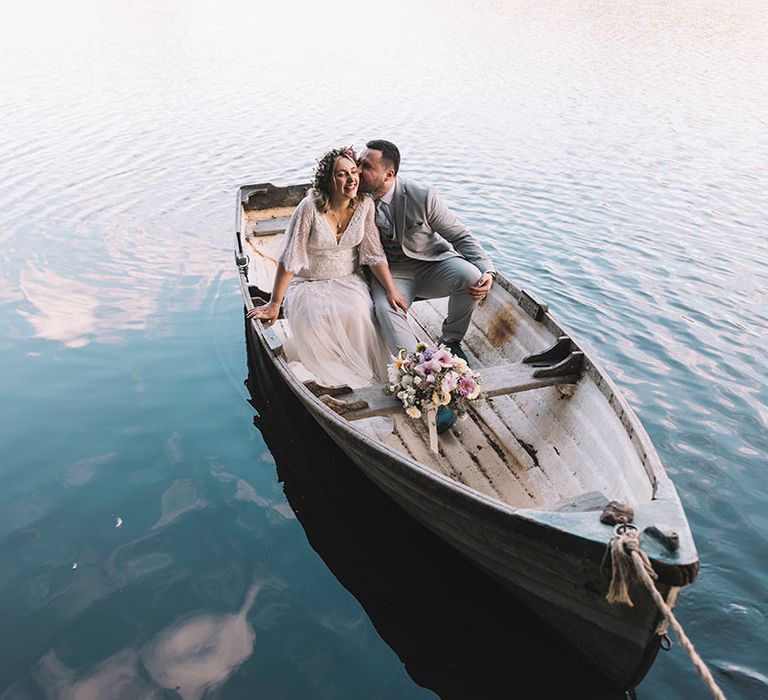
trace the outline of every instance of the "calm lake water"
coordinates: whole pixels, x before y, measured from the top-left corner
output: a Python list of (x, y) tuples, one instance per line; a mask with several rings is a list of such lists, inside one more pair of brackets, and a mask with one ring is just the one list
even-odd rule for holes
[[(399, 512), (263, 386), (250, 399), (242, 307), (231, 252), (236, 187), (247, 182), (306, 182), (315, 159), (328, 147), (385, 136), (401, 145), (404, 174), (433, 183), (484, 242), (505, 274), (541, 298), (614, 377), (651, 435), (686, 507), (702, 560), (701, 578), (681, 596), (677, 616), (729, 699), (768, 697), (768, 353), (768, 5), (764, 2), (517, 2), (261, 3), (255, 0), (3, 2), (0, 26), (0, 394), (0, 699), (53, 698), (472, 699), (524, 697), (519, 688), (533, 685), (532, 697), (600, 697), (604, 687), (491, 582)], [(645, 700), (710, 696), (679, 644), (659, 657), (637, 692)]]

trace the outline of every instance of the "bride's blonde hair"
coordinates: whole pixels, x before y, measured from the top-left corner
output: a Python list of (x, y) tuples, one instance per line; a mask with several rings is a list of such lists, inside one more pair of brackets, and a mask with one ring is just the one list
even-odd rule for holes
[[(357, 157), (352, 147), (341, 147), (328, 151), (318, 160), (310, 186), (310, 191), (314, 203), (318, 210), (324, 213), (329, 210), (331, 196), (331, 184), (335, 162), (341, 157), (346, 157), (357, 165)], [(364, 196), (358, 191), (356, 196), (352, 201), (350, 206), (354, 209)]]

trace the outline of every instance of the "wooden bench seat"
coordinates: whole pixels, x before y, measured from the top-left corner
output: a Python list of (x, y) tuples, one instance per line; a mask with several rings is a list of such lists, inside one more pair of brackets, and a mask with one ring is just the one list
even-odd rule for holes
[[(346, 386), (324, 387), (314, 382), (307, 382), (308, 388), (333, 410), (351, 420), (356, 420), (399, 412), (403, 410), (400, 400), (384, 392), (384, 385), (373, 385), (353, 390)], [(520, 362), (482, 368), (478, 370), (482, 377), (482, 390), (488, 398), (531, 390), (549, 386), (576, 383), (580, 375), (574, 364), (564, 365), (568, 373), (546, 373), (546, 376), (539, 376), (542, 370)]]
[(278, 217), (276, 218), (265, 219), (256, 221), (253, 226), (252, 231), (247, 234), (247, 237), (254, 236), (266, 236), (280, 234), (284, 233), (290, 220), (290, 217)]

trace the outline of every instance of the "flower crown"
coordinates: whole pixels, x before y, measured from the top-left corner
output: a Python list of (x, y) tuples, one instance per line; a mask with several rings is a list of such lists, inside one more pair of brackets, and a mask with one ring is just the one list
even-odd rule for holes
[(335, 162), (338, 157), (343, 156), (350, 158), (353, 162), (357, 163), (357, 157), (353, 148), (351, 147), (342, 147), (333, 149), (325, 153), (318, 161), (310, 184), (313, 189), (318, 190), (327, 176), (332, 170)]

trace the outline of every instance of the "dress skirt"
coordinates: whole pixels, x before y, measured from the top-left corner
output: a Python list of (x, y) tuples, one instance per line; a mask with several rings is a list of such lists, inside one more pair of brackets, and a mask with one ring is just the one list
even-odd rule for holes
[(325, 280), (309, 280), (294, 276), (286, 293), (285, 313), (291, 327), (291, 339), (285, 346), (288, 361), (300, 361), (302, 366), (321, 383), (327, 385), (346, 384), (353, 388), (384, 383), (387, 376), (386, 365), (389, 359), (387, 351), (374, 320), (369, 286), (360, 272)]

